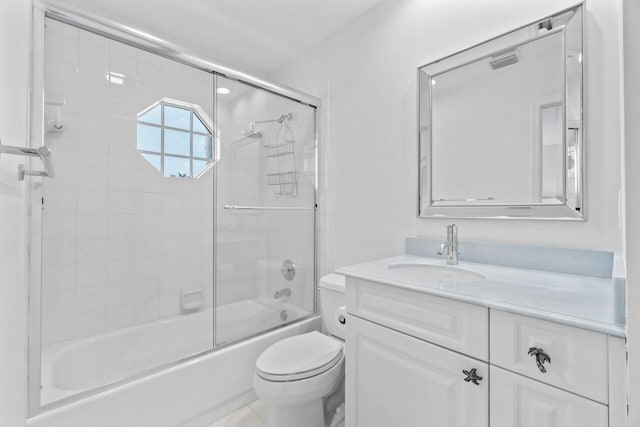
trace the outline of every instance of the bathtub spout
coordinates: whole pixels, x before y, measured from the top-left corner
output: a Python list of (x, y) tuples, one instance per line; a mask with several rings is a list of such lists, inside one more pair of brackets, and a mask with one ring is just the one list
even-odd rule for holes
[(289, 288), (284, 288), (284, 289), (276, 291), (274, 295), (274, 298), (277, 299), (287, 296), (287, 297), (291, 295), (291, 289)]

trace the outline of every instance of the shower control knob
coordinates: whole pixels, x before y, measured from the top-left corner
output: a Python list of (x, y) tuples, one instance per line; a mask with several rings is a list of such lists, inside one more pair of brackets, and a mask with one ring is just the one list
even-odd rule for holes
[(338, 322), (343, 325), (347, 324), (346, 323), (346, 318), (344, 314), (340, 314), (338, 317)]
[(294, 264), (292, 260), (288, 259), (285, 259), (282, 264), (281, 268), (281, 272), (284, 278), (289, 281), (293, 280), (296, 274), (295, 264)]

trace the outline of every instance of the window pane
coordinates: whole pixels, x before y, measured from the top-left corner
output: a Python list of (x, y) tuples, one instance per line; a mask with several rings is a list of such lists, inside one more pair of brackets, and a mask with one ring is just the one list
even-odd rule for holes
[(164, 125), (172, 127), (181, 129), (190, 130), (190, 120), (191, 114), (190, 110), (175, 107), (166, 105), (164, 107)]
[(190, 170), (190, 159), (188, 159), (170, 156), (164, 156), (164, 176), (169, 177), (191, 177)]
[(178, 131), (167, 129), (164, 130), (165, 134), (164, 147), (165, 153), (171, 154), (175, 154), (187, 156), (191, 156), (190, 149), (190, 134), (187, 132)]
[(205, 121), (192, 108), (160, 103), (139, 116), (137, 125), (138, 135), (137, 147), (146, 160), (167, 177), (185, 177), (192, 178), (200, 175), (212, 165), (213, 153), (213, 140), (211, 130), (205, 125)]
[(150, 154), (146, 153), (141, 153), (144, 158), (150, 163), (159, 171), (161, 171), (161, 156), (159, 155)]
[(210, 134), (210, 132), (198, 117), (198, 116), (194, 114), (193, 119), (193, 131), (199, 133)]
[(161, 105), (157, 105), (157, 106), (147, 112), (139, 117), (137, 120), (160, 125), (161, 123)]
[(193, 156), (196, 157), (210, 159), (212, 158), (212, 141), (211, 137), (197, 134), (193, 134)]
[(161, 151), (161, 139), (160, 128), (155, 127), (141, 124), (137, 124), (137, 149), (139, 150), (159, 152)]
[(202, 173), (211, 162), (199, 160), (194, 160), (193, 163), (193, 171), (194, 177), (198, 177), (198, 175)]

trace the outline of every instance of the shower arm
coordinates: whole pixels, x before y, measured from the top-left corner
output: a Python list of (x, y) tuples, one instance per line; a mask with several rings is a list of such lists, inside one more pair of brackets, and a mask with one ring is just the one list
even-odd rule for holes
[(284, 114), (280, 116), (280, 117), (276, 119), (257, 121), (251, 121), (249, 125), (251, 130), (253, 130), (256, 124), (262, 124), (278, 122), (276, 123), (282, 123), (286, 121), (291, 120), (293, 116), (292, 113), (287, 113), (289, 114)]

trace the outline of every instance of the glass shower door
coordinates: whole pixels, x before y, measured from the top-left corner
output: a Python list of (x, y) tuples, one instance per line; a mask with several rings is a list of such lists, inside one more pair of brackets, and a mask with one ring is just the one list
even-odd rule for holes
[(216, 274), (215, 297), (215, 345), (225, 345), (303, 318), (315, 312), (315, 215), (316, 147), (315, 108), (253, 86), (217, 76), (216, 123), (220, 157), (216, 166), (216, 225), (215, 238)]
[(214, 202), (213, 140), (214, 75), (47, 18), (45, 36), (45, 108), (48, 114), (56, 104), (61, 111), (59, 127), (47, 124), (44, 142), (55, 153), (57, 178), (42, 181), (43, 202), (40, 403), (44, 405), (103, 387), (213, 348), (213, 230)]

